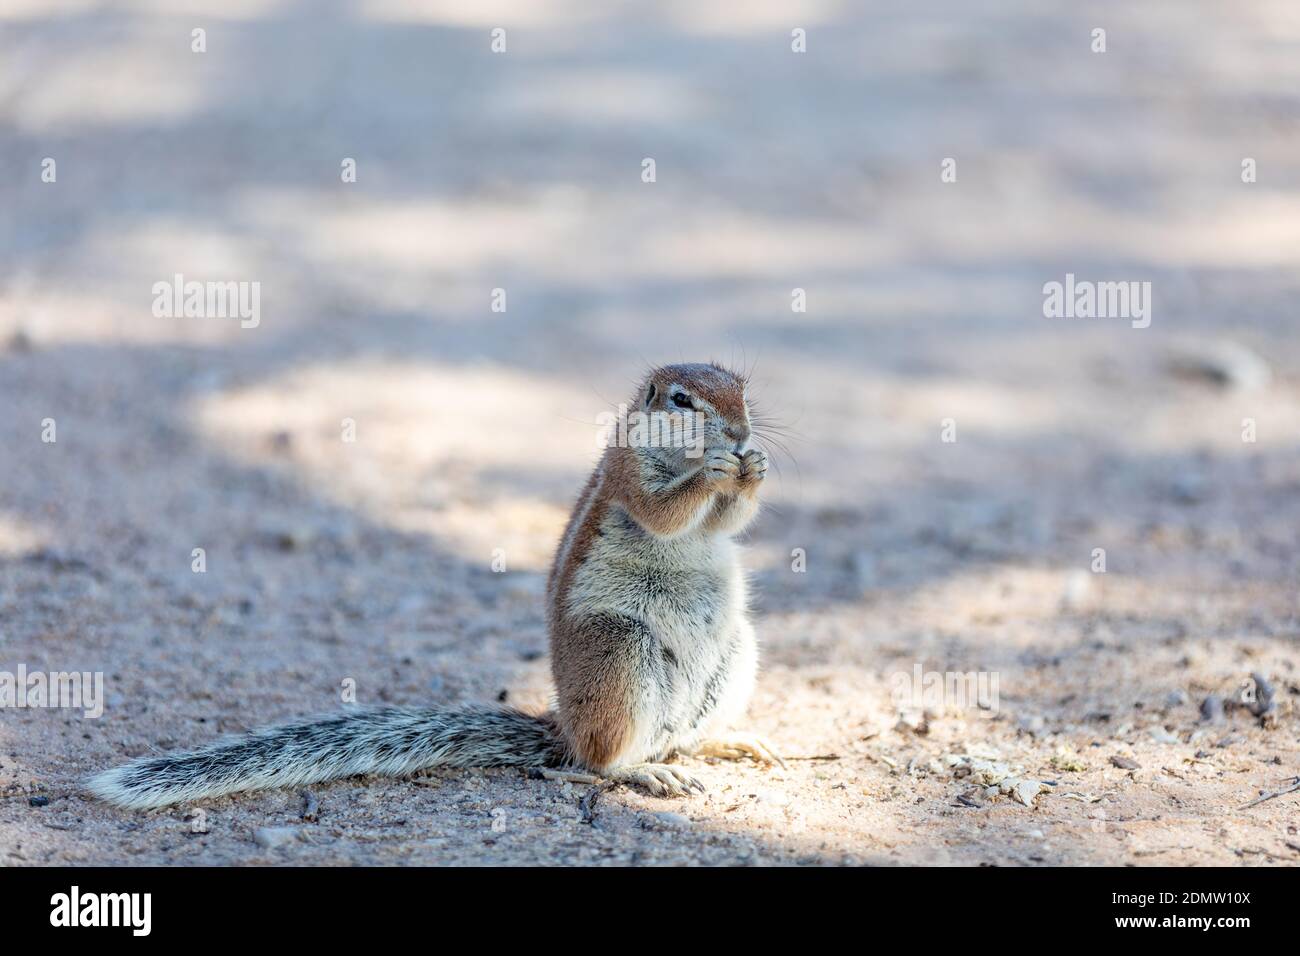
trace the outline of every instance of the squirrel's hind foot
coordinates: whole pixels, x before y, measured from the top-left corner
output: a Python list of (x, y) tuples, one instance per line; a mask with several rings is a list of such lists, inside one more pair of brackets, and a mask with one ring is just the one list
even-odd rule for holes
[(701, 782), (694, 777), (675, 767), (662, 764), (647, 763), (608, 769), (604, 774), (610, 781), (642, 787), (653, 795), (662, 797), (671, 796), (683, 797), (688, 796), (694, 791), (704, 793), (706, 789)]
[(704, 741), (690, 751), (691, 756), (712, 757), (729, 760), (740, 760), (748, 757), (766, 765), (777, 765), (785, 769), (785, 763), (765, 738), (754, 734), (731, 734), (723, 737)]

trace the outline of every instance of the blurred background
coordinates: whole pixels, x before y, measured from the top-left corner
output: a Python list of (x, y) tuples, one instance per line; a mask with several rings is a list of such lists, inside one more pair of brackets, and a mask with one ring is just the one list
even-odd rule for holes
[[(597, 415), (629, 397), (646, 364), (716, 359), (752, 369), (757, 403), (789, 428), (748, 553), (766, 659), (754, 724), (789, 753), (825, 757), (776, 776), (724, 766), (747, 783), (692, 812), (693, 832), (642, 825), (662, 802), (626, 795), (600, 835), (477, 842), (484, 806), (509, 805), (522, 833), (570, 826), (565, 795), (503, 775), (365, 790), (336, 784), (337, 819), (421, 810), (419, 822), (366, 837), (346, 828), (325, 853), (366, 862), (586, 861), (1226, 862), (1299, 858), (1282, 818), (1221, 814), (1296, 770), (1296, 724), (1206, 731), (1197, 705), (1262, 669), (1288, 705), (1296, 693), (1300, 493), (1300, 11), (1287, 0), (1043, 3), (654, 2), (0, 0), (0, 668), (105, 670), (109, 697), (103, 720), (31, 710), (0, 715), (0, 793), (56, 797), (40, 821), (20, 798), (0, 803), (0, 851), (8, 862), (230, 862), (261, 858), (241, 827), (293, 795), (221, 804), (230, 825), (198, 841), (175, 841), (179, 816), (136, 825), (79, 797), (78, 777), (131, 756), (338, 705), (339, 681), (356, 678), (361, 702), (547, 701), (543, 577), (570, 505), (596, 458)], [(1046, 779), (1061, 749), (1096, 752), (1074, 783), (1087, 800), (955, 810), (944, 756), (984, 746)], [(948, 715), (897, 724), (887, 680), (914, 666), (1000, 673), (1001, 709), (993, 722)], [(1066, 277), (1152, 283), (1151, 327), (1119, 318), (1045, 319), (1042, 286)], [(260, 283), (260, 323), (153, 315), (153, 286), (184, 278)], [(1107, 756), (1134, 752), (1153, 776), (1117, 774)]]

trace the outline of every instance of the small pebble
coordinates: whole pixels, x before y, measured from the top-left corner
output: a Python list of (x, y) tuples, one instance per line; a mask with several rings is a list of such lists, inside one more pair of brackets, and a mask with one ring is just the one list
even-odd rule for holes
[(41, 795), (39, 796), (33, 796), (29, 798), (29, 805), (33, 807), (43, 807), (49, 805), (50, 801), (48, 796)]
[(900, 717), (894, 727), (895, 732), (902, 734), (910, 732), (921, 736), (928, 735), (930, 731), (929, 721), (924, 716), (907, 714)]
[(1217, 695), (1210, 694), (1202, 702), (1200, 708), (1201, 721), (1208, 723), (1220, 723), (1224, 718), (1224, 706), (1222, 698)]
[(288, 552), (303, 549), (311, 544), (313, 536), (310, 530), (303, 528), (284, 528), (271, 533), (270, 537), (279, 550)]
[(295, 827), (264, 827), (254, 830), (253, 835), (254, 842), (263, 848), (274, 849), (291, 843), (299, 839), (299, 829)]
[(1120, 769), (1129, 770), (1133, 770), (1140, 769), (1140, 764), (1135, 760), (1131, 758), (1123, 756), (1113, 756), (1109, 759), (1112, 765)]
[(1272, 378), (1271, 368), (1262, 357), (1239, 343), (1231, 341), (1224, 341), (1204, 345), (1175, 354), (1170, 360), (1169, 365), (1174, 374), (1184, 378), (1206, 382), (1220, 387), (1247, 390), (1262, 388), (1268, 385)]
[(1266, 676), (1259, 672), (1252, 672), (1251, 677), (1254, 690), (1254, 699), (1248, 705), (1250, 712), (1257, 717), (1263, 717), (1275, 714), (1276, 708), (1275, 696), (1276, 692), (1273, 686)]
[(1197, 504), (1205, 499), (1209, 485), (1201, 474), (1193, 472), (1189, 472), (1177, 476), (1168, 486), (1168, 491), (1171, 499), (1180, 504), (1189, 505)]
[(1077, 610), (1085, 604), (1091, 592), (1093, 581), (1091, 572), (1080, 569), (1076, 569), (1068, 575), (1064, 584), (1061, 602), (1064, 609), (1071, 610)]
[(301, 796), (303, 803), (303, 807), (300, 814), (300, 818), (309, 822), (317, 822), (319, 818), (319, 801), (315, 794), (308, 790), (303, 790)]
[(1037, 781), (1016, 781), (1011, 789), (1011, 794), (1016, 801), (1029, 808), (1033, 808), (1035, 797), (1044, 790), (1043, 784)]

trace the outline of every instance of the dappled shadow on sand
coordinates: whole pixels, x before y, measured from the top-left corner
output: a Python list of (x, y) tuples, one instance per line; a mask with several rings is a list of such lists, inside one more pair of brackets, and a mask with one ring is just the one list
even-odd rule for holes
[[(1154, 781), (1099, 823), (1092, 804), (1054, 800), (1050, 812), (953, 806), (954, 783), (928, 763), (964, 746), (999, 746), (1044, 777), (1057, 744), (1106, 746), (1077, 790), (1116, 790), (1103, 771), (1119, 727), (1144, 721), (1172, 682), (1206, 692), (1246, 668), (1293, 665), (1297, 453), (1295, 232), (1293, 103), (1276, 94), (1296, 63), (1273, 5), (1179, 18), (1117, 4), (1107, 17), (1126, 42), (1102, 59), (1087, 52), (1084, 13), (1047, 21), (1032, 4), (866, 12), (832, 4), (799, 10), (814, 45), (803, 59), (788, 52), (786, 15), (752, 3), (715, 19), (686, 5), (502, 13), (512, 49), (490, 54), (487, 16), (472, 6), (245, 2), (208, 26), (208, 53), (189, 52), (190, 17), (126, 5), (90, 12), (14, 14), (0, 42), (18, 85), (0, 113), (0, 160), (19, 170), (56, 157), (59, 181), (6, 180), (0, 334), (21, 334), (0, 357), (0, 664), (105, 670), (111, 692), (102, 722), (35, 710), (5, 714), (6, 785), (53, 793), (50, 828), (8, 800), (0, 824), (14, 861), (275, 862), (246, 839), (249, 828), (295, 818), (295, 793), (215, 800), (211, 834), (193, 837), (182, 813), (127, 815), (82, 802), (76, 781), (120, 759), (335, 706), (348, 678), (364, 702), (547, 701), (541, 588), (551, 548), (594, 455), (595, 414), (624, 399), (644, 362), (715, 357), (755, 367), (760, 400), (792, 432), (746, 554), (767, 661), (752, 720), (794, 758), (788, 771), (701, 765), (715, 798), (685, 806), (612, 791), (593, 827), (580, 821), (583, 792), (510, 774), (436, 774), (436, 785), (343, 782), (321, 789), (337, 833), (299, 851), (306, 862), (1116, 862), (1139, 824), (1177, 807), (1191, 833), (1235, 803), (1221, 779), (1170, 792)], [(1003, 705), (992, 720), (946, 713), (925, 736), (897, 729), (889, 678), (916, 666), (1001, 673)], [(1160, 309), (1151, 328), (1042, 319), (1041, 285), (1065, 275), (1153, 281)], [(1209, 334), (1232, 334), (1270, 356), (1277, 385), (1248, 394), (1171, 381), (1165, 354)], [(262, 283), (261, 323), (154, 317), (151, 286), (174, 276)], [(1213, 32), (1220, 83), (1207, 93), (1198, 55)], [(1270, 175), (1244, 190), (1235, 164), (1253, 152)], [(1268, 738), (1249, 737), (1253, 775), (1274, 755)], [(958, 157), (958, 183), (938, 183), (939, 160)], [(43, 419), (58, 420), (58, 443), (39, 442)], [(344, 157), (357, 159), (358, 182), (339, 181)], [(657, 182), (639, 180), (645, 156), (658, 160)], [(1258, 423), (1258, 444), (1239, 440), (1244, 418)], [(1094, 549), (1107, 550), (1107, 575), (1091, 574)], [(791, 312), (792, 289), (806, 290), (808, 312)]]

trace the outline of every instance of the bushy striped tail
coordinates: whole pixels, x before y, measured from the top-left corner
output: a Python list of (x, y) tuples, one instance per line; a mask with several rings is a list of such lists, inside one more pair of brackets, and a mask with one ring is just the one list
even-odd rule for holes
[(265, 729), (190, 751), (143, 758), (97, 775), (86, 784), (93, 795), (124, 808), (146, 809), (232, 793), (317, 783), (362, 774), (401, 776), (430, 767), (558, 766), (566, 757), (561, 735), (549, 715), (539, 717), (508, 709), (476, 707), (451, 710), (391, 708), (352, 712)]

